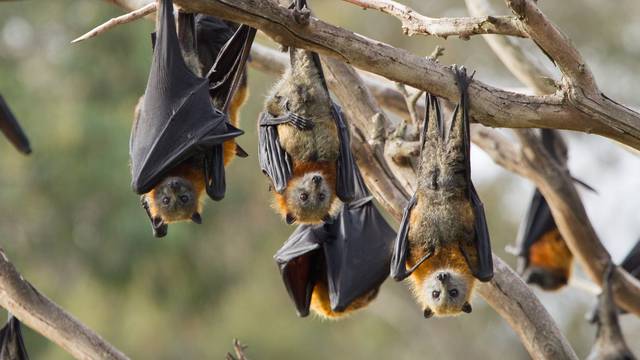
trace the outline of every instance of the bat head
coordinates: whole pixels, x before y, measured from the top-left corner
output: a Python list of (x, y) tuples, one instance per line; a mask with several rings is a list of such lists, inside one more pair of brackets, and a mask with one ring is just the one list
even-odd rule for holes
[(335, 185), (322, 171), (312, 171), (303, 174), (290, 180), (287, 187), (280, 200), (281, 209), (289, 225), (295, 222), (302, 223), (318, 223), (325, 220), (331, 216), (332, 205), (336, 197), (335, 190)]
[(166, 223), (191, 220), (196, 223), (200, 224), (202, 220), (199, 211), (199, 197), (196, 189), (193, 183), (188, 179), (178, 176), (169, 176), (162, 181), (159, 185), (155, 187), (148, 197), (152, 211), (154, 217), (159, 217)]
[(421, 296), (425, 305), (424, 316), (428, 318), (434, 315), (439, 316), (448, 316), (461, 314), (461, 312), (470, 313), (472, 309), (469, 302), (473, 288), (474, 282), (473, 278), (457, 273), (456, 271), (447, 269), (435, 272), (428, 277), (424, 283), (421, 290), (423, 293)]
[(534, 284), (547, 291), (551, 291), (560, 289), (568, 283), (568, 272), (551, 270), (537, 267), (529, 267), (523, 274), (524, 281), (528, 284)]

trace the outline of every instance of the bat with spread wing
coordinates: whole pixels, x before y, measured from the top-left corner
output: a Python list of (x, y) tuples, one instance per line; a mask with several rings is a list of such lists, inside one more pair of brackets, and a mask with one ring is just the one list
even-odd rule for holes
[(18, 319), (11, 315), (9, 315), (9, 319), (5, 325), (0, 331), (0, 359), (21, 360), (27, 360), (29, 359), (24, 342), (21, 329), (21, 325)]
[[(181, 35), (178, 39), (171, 0), (161, 0), (158, 9), (157, 33), (154, 37), (154, 53), (148, 82), (145, 94), (138, 107), (131, 135), (130, 150), (132, 177), (132, 186), (135, 192), (142, 195), (142, 202), (151, 221), (155, 236), (161, 237), (167, 234), (167, 224), (178, 221), (189, 220), (200, 224), (203, 197), (205, 192), (214, 200), (222, 199), (226, 189), (224, 165), (228, 157), (223, 144), (244, 133), (230, 123), (229, 112), (233, 97), (243, 76), (244, 68), (256, 30), (241, 24), (220, 50), (210, 70), (200, 77), (194, 60), (198, 60), (198, 47), (203, 57), (208, 40), (217, 43), (220, 38), (210, 38), (207, 34), (215, 31), (187, 16), (181, 17)], [(200, 30), (191, 28), (190, 24), (201, 25)], [(198, 32), (204, 35), (197, 39)]]
[(453, 315), (472, 312), (470, 300), (476, 280), (489, 281), (493, 276), (493, 266), (489, 235), (482, 203), (471, 180), (470, 169), (469, 96), (467, 91), (471, 78), (467, 76), (465, 68), (453, 68), (460, 95), (460, 102), (453, 112), (448, 134), (446, 134), (438, 99), (430, 94), (426, 96), (426, 114), (421, 136), (422, 147), (419, 162), (417, 190), (406, 206), (394, 246), (391, 267), (391, 276), (398, 281), (410, 277), (415, 296), (423, 307), (424, 317)]
[(296, 307), (298, 315), (303, 317), (308, 315), (310, 309), (321, 316), (335, 319), (367, 305), (374, 300), (382, 283), (388, 277), (391, 251), (391, 246), (395, 233), (375, 207), (372, 198), (364, 184), (358, 169), (354, 166), (352, 170), (355, 183), (354, 201), (345, 203), (337, 216), (321, 224), (304, 224), (299, 226), (274, 257), (280, 269), (283, 281), (288, 292)]

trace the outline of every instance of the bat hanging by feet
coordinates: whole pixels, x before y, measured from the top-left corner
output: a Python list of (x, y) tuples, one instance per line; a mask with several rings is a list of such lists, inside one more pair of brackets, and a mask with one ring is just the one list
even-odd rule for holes
[[(509, 251), (518, 256), (517, 270), (527, 284), (534, 284), (547, 291), (558, 290), (567, 284), (571, 275), (573, 256), (559, 231), (546, 200), (540, 191), (536, 189), (518, 235), (515, 248), (509, 247)], [(566, 156), (566, 151), (564, 155), (558, 147), (560, 134), (555, 130), (541, 129), (541, 136), (542, 144), (549, 153), (551, 157), (557, 161)], [(587, 189), (596, 192), (593, 188), (575, 178), (574, 181)]]
[[(318, 224), (336, 214), (339, 209), (340, 201), (347, 202), (353, 197), (354, 187), (352, 172), (353, 160), (350, 149), (348, 131), (338, 108), (331, 100), (324, 76), (319, 56), (315, 53), (305, 50), (290, 48), (290, 67), (276, 84), (267, 99), (264, 110), (259, 119), (259, 158), (262, 171), (270, 178), (274, 195), (274, 207), (283, 217), (288, 224)], [(305, 1), (297, 1), (294, 8), (301, 13), (306, 9)]]
[(239, 26), (208, 16), (179, 13), (179, 34), (176, 29), (172, 0), (161, 0), (158, 7), (157, 33), (153, 34), (154, 53), (146, 91), (137, 108), (130, 143), (130, 150), (133, 190), (141, 196), (142, 203), (152, 224), (155, 237), (165, 236), (170, 223), (181, 221), (202, 222), (201, 213), (205, 193), (213, 200), (223, 199), (226, 187), (224, 168), (235, 154), (246, 156), (245, 152), (236, 145), (233, 139), (243, 133), (237, 127), (238, 109), (247, 95), (245, 67), (251, 45), (255, 36), (255, 29), (243, 25)]
[(423, 309), (424, 317), (457, 315), (463, 312), (468, 313), (472, 311), (470, 301), (476, 280), (489, 281), (493, 276), (493, 264), (489, 236), (483, 206), (471, 180), (470, 168), (469, 97), (467, 90), (471, 79), (464, 68), (453, 68), (460, 95), (460, 102), (453, 112), (448, 133), (445, 129), (438, 99), (430, 94), (426, 96), (426, 114), (421, 136), (422, 145), (419, 162), (417, 190), (405, 208), (393, 251), (391, 266), (391, 276), (398, 281), (410, 277), (412, 289)]

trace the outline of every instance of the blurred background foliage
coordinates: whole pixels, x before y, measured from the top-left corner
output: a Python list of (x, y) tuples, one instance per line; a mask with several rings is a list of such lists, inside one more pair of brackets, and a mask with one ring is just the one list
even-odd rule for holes
[[(405, 285), (387, 281), (374, 305), (341, 322), (297, 318), (271, 257), (292, 230), (271, 211), (267, 182), (257, 167), (255, 121), (273, 77), (250, 71), (251, 97), (241, 116), (246, 133), (239, 142), (252, 156), (235, 162), (228, 168), (228, 191), (223, 203), (207, 202), (203, 225), (172, 225), (168, 237), (155, 240), (137, 196), (131, 191), (128, 163), (128, 139), (134, 106), (145, 87), (151, 56), (151, 21), (141, 21), (123, 26), (100, 37), (74, 46), (68, 41), (122, 11), (106, 1), (31, 1), (0, 4), (0, 90), (29, 134), (34, 152), (29, 158), (18, 155), (6, 141), (0, 141), (0, 242), (22, 274), (44, 293), (134, 359), (221, 359), (235, 336), (250, 346), (247, 354), (254, 359), (308, 358), (314, 359), (521, 358), (528, 357), (509, 326), (480, 299), (475, 299), (473, 315), (425, 321)], [(560, 2), (541, 1), (542, 9), (571, 37), (590, 63), (604, 92), (615, 99), (637, 107), (640, 66), (640, 2), (621, 0), (614, 4), (593, 0), (569, 0)], [(618, 262), (640, 234), (639, 196), (640, 161), (636, 155), (600, 137), (566, 133), (570, 137), (572, 173), (598, 188), (599, 195), (583, 193), (586, 206), (596, 229)], [(447, 49), (440, 62), (462, 64), (478, 71), (476, 78), (498, 86), (521, 87), (477, 36), (468, 41), (403, 36), (398, 22), (389, 16), (333, 1), (310, 1), (319, 18), (426, 56), (438, 43)], [(494, 250), (513, 265), (515, 261), (503, 248), (513, 242), (531, 192), (531, 184), (498, 168), (481, 152), (473, 150), (474, 177), (486, 206)], [(581, 357), (589, 351), (595, 332), (582, 318), (594, 298), (580, 289), (570, 288), (547, 295), (536, 290)], [(403, 2), (430, 16), (465, 16), (463, 0), (415, 0)], [(66, 359), (70, 356), (31, 330), (26, 330), (26, 341), (33, 359)], [(640, 323), (628, 315), (622, 320), (627, 340), (640, 356)], [(503, 3), (497, 1), (495, 7), (506, 13)]]

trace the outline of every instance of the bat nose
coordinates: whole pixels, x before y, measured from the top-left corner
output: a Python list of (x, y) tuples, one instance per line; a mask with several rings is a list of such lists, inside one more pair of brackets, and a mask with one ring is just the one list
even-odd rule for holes
[(437, 275), (437, 279), (441, 282), (445, 282), (449, 277), (449, 274), (447, 273), (440, 273)]
[(319, 185), (322, 181), (322, 177), (321, 177), (317, 175), (315, 176), (313, 176), (312, 180), (314, 184)]
[(179, 182), (175, 180), (172, 180), (169, 185), (172, 190), (178, 190), (180, 186)]

